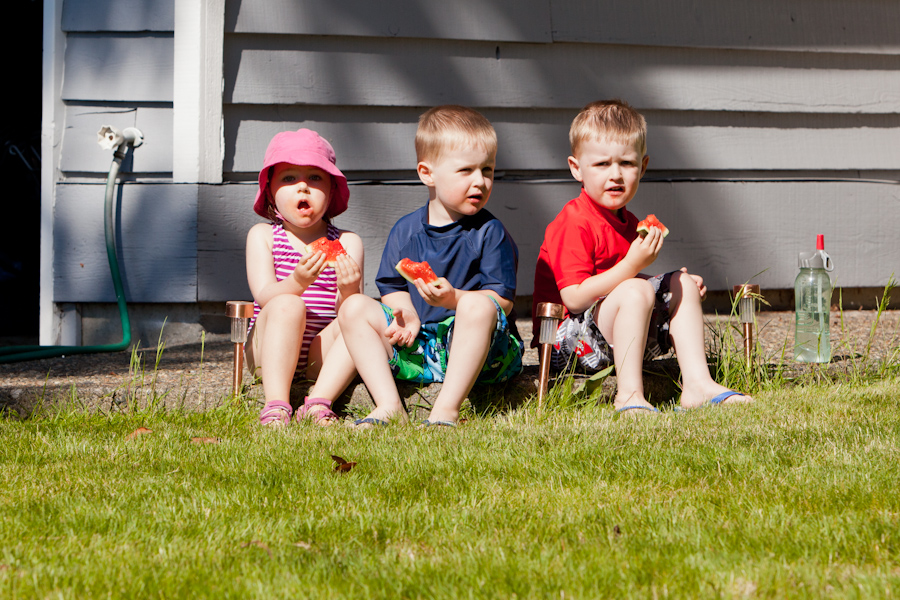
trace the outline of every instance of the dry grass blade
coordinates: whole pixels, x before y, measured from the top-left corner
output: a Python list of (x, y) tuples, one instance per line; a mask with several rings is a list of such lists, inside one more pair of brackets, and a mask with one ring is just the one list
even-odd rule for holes
[(131, 433), (124, 438), (127, 440), (131, 440), (147, 434), (152, 434), (153, 432), (152, 430), (144, 427), (139, 427)]
[(245, 542), (241, 544), (241, 548), (246, 548), (252, 546), (258, 547), (259, 548), (265, 550), (270, 557), (273, 555), (269, 547), (263, 542), (259, 540), (252, 540), (249, 542)]
[(190, 442), (197, 444), (216, 444), (220, 443), (220, 439), (216, 437), (192, 437)]

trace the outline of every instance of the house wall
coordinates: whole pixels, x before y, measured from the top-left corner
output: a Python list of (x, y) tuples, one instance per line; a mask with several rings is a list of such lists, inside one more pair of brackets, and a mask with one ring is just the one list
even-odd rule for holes
[(519, 294), (529, 295), (543, 228), (578, 190), (566, 170), (568, 124), (583, 104), (600, 98), (623, 97), (647, 115), (651, 166), (631, 209), (637, 214), (656, 213), (672, 230), (655, 270), (687, 266), (704, 276), (713, 291), (752, 279), (766, 290), (792, 288), (798, 252), (811, 249), (816, 234), (824, 232), (837, 286), (882, 287), (900, 263), (896, 232), (900, 211), (900, 44), (893, 26), (900, 21), (900, 5), (892, 0), (762, 0), (743, 7), (711, 0), (648, 6), (620, 0), (517, 0), (371, 3), (365, 0), (225, 0), (221, 69), (200, 70), (213, 90), (221, 77), (221, 185), (173, 176), (173, 158), (182, 150), (174, 81), (176, 16), (173, 0), (65, 0), (62, 22), (66, 38), (63, 95), (65, 114), (55, 218), (54, 292), (57, 302), (110, 302), (112, 285), (102, 284), (106, 266), (89, 231), (102, 236), (102, 215), (93, 208), (111, 157), (95, 145), (94, 134), (102, 123), (142, 128), (147, 142), (134, 152), (122, 193), (120, 249), (134, 302), (214, 302), (249, 297), (242, 264), (246, 229), (259, 220), (250, 209), (258, 167), (270, 137), (281, 130), (311, 127), (332, 141), (341, 167), (351, 181), (351, 207), (335, 224), (359, 232), (366, 243), (366, 292), (376, 295), (373, 281), (384, 240), (395, 219), (425, 202), (424, 188), (415, 180), (413, 138), (417, 116), (431, 105), (457, 103), (477, 107), (494, 123), (500, 139), (495, 190), (488, 206), (507, 226), (520, 247)]

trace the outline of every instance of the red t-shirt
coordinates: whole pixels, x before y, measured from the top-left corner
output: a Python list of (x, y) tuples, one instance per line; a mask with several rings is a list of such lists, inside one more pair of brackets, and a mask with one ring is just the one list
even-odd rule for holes
[[(638, 219), (623, 207), (618, 218), (609, 210), (595, 203), (582, 188), (580, 196), (566, 204), (554, 220), (547, 226), (536, 267), (533, 297), (533, 316), (540, 302), (562, 303), (559, 290), (582, 282), (592, 276), (608, 270), (624, 258), (637, 234)], [(533, 317), (534, 337), (533, 346), (537, 345), (540, 324), (538, 318)]]

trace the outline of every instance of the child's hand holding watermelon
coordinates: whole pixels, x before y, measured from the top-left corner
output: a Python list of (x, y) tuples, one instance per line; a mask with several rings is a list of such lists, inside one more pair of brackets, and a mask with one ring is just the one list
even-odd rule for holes
[(455, 310), (456, 306), (456, 291), (450, 283), (444, 277), (437, 277), (427, 261), (416, 262), (404, 257), (394, 267), (404, 278), (415, 286), (421, 296), (429, 305)]
[(337, 286), (341, 298), (346, 298), (355, 293), (362, 293), (362, 270), (355, 260), (347, 254), (343, 254), (336, 257), (334, 266), (337, 277)]
[(425, 302), (432, 306), (446, 308), (452, 310), (456, 310), (457, 300), (457, 290), (444, 278), (437, 278), (433, 283), (426, 283), (419, 279), (413, 282), (414, 285)]
[(317, 251), (300, 256), (299, 260), (292, 274), (293, 278), (305, 289), (309, 287), (318, 277), (327, 265), (327, 258), (325, 253)]
[(631, 270), (635, 273), (640, 273), (657, 259), (663, 244), (663, 236), (660, 230), (654, 227), (643, 237), (639, 236), (634, 239), (625, 257), (621, 262), (630, 264)]

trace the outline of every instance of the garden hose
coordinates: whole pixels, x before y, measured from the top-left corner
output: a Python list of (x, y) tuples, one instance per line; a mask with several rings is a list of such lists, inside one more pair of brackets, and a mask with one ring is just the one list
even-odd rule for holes
[(119, 266), (115, 241), (115, 218), (113, 201), (116, 181), (122, 161), (129, 144), (123, 142), (115, 148), (113, 161), (111, 163), (106, 185), (105, 204), (105, 236), (107, 255), (117, 301), (123, 332), (122, 342), (112, 344), (85, 346), (19, 346), (0, 348), (0, 363), (6, 363), (56, 357), (71, 354), (80, 354), (121, 351), (127, 349), (131, 342), (131, 332), (130, 323)]

